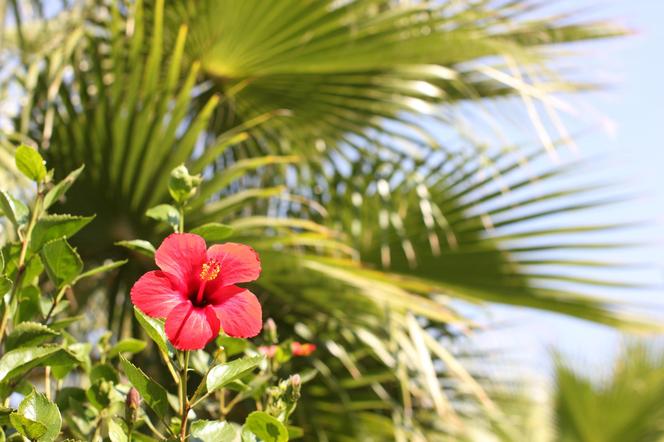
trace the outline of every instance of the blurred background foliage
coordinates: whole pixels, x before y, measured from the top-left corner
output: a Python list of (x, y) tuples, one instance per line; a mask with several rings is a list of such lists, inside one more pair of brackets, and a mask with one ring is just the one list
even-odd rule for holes
[[(104, 325), (120, 336), (137, 333), (126, 291), (151, 262), (114, 245), (119, 241), (145, 237), (157, 245), (167, 232), (144, 215), (147, 209), (167, 200), (166, 185), (171, 168), (183, 163), (206, 179), (187, 217), (187, 230), (212, 221), (233, 226), (232, 240), (247, 243), (259, 250), (265, 269), (254, 290), (283, 335), (305, 338), (319, 345), (312, 364), (318, 374), (307, 384), (295, 417), (307, 440), (466, 440), (493, 434), (498, 440), (523, 440), (523, 410), (534, 406), (521, 395), (523, 386), (479, 369), (490, 355), (473, 353), (468, 336), (477, 326), (470, 311), (486, 303), (500, 303), (555, 312), (630, 330), (649, 330), (654, 326), (628, 315), (612, 297), (591, 296), (589, 288), (638, 287), (636, 282), (616, 279), (611, 272), (628, 264), (606, 260), (601, 252), (625, 245), (616, 241), (588, 242), (588, 234), (626, 227), (609, 221), (590, 223), (592, 212), (623, 197), (601, 185), (579, 181), (593, 165), (585, 161), (561, 161), (560, 147), (573, 144), (560, 116), (568, 108), (562, 97), (598, 87), (559, 67), (560, 60), (571, 55), (576, 43), (625, 35), (627, 31), (611, 23), (584, 21), (576, 12), (549, 14), (542, 3), (524, 0), (442, 1), (356, 0), (341, 1), (259, 0), (0, 1), (3, 20), (0, 89), (3, 99), (19, 105), (5, 107), (0, 162), (10, 161), (14, 143), (25, 142), (38, 146), (52, 168), (62, 172), (86, 164), (85, 172), (60, 206), (62, 211), (98, 214), (94, 222), (79, 235), (78, 249), (86, 260), (131, 257), (132, 264), (76, 293), (92, 328)], [(502, 128), (512, 118), (528, 122), (538, 135), (539, 144), (520, 146)], [(565, 409), (566, 385), (585, 382), (560, 368), (558, 407), (567, 424), (579, 410)], [(7, 166), (0, 177), (3, 186), (22, 186)], [(482, 140), (486, 134), (503, 141), (497, 149)], [(562, 440), (610, 440), (581, 438), (561, 432)], [(597, 269), (608, 270), (608, 277), (595, 277)]]

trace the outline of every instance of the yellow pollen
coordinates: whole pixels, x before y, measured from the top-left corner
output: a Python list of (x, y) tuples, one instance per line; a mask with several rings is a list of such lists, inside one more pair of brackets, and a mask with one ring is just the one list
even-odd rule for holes
[(221, 269), (221, 265), (217, 260), (211, 259), (202, 265), (202, 268), (199, 276), (202, 281), (210, 281), (215, 280), (218, 275)]

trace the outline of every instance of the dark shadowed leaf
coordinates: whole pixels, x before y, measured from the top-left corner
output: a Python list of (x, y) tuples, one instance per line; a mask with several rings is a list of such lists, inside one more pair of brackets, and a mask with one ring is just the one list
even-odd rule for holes
[(104, 380), (117, 384), (119, 382), (119, 378), (117, 370), (113, 366), (109, 364), (97, 364), (91, 368), (89, 377), (92, 384), (96, 383), (97, 381)]
[(108, 263), (94, 268), (82, 273), (76, 277), (73, 283), (75, 283), (85, 278), (89, 277), (109, 271), (117, 268), (127, 263), (127, 260), (123, 260), (119, 261), (112, 261)]
[(50, 189), (44, 198), (44, 209), (47, 209), (64, 196), (67, 191), (76, 180), (83, 170), (85, 166), (82, 166), (77, 169), (73, 171), (62, 180)]
[(34, 229), (30, 246), (33, 251), (38, 251), (46, 242), (60, 238), (69, 238), (93, 220), (94, 216), (85, 217), (83, 216), (61, 215), (46, 215), (38, 221)]
[(6, 293), (10, 290), (13, 285), (12, 281), (6, 277), (2, 275), (0, 275), (0, 296), (4, 295)]
[(52, 281), (59, 287), (70, 284), (79, 276), (84, 264), (76, 251), (65, 239), (61, 238), (47, 243), (42, 247), (41, 254), (47, 272)]

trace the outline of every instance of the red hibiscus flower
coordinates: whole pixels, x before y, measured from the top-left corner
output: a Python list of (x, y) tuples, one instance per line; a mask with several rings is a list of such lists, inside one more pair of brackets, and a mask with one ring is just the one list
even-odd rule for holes
[(182, 350), (201, 349), (211, 340), (218, 336), (220, 328), (229, 336), (245, 338), (256, 336), (262, 328), (262, 308), (253, 293), (233, 284), (252, 281), (258, 278), (261, 270), (259, 258), (253, 249), (245, 245), (233, 243), (214, 245), (207, 249), (203, 238), (194, 234), (172, 234), (166, 238), (156, 252), (155, 259), (157, 265), (161, 270), (151, 271), (143, 275), (131, 288), (131, 300), (143, 313), (156, 318), (166, 318), (165, 327), (166, 335), (175, 348)]
[(316, 345), (309, 343), (291, 342), (291, 351), (294, 356), (308, 356), (316, 350)]

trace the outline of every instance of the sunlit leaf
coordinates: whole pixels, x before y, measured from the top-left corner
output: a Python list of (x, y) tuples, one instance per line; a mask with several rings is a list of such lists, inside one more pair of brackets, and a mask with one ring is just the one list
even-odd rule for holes
[(21, 322), (7, 335), (5, 343), (5, 350), (9, 351), (19, 347), (30, 347), (37, 346), (55, 337), (59, 336), (59, 333), (40, 323), (32, 322)]
[(231, 422), (225, 421), (213, 421), (199, 420), (192, 423), (190, 428), (192, 440), (196, 442), (235, 442), (236, 440), (238, 431)]
[(36, 150), (26, 145), (21, 145), (16, 149), (15, 158), (17, 168), (28, 178), (36, 182), (42, 181), (46, 176), (46, 169), (44, 160)]
[(266, 413), (261, 411), (255, 411), (248, 416), (243, 427), (243, 431), (248, 431), (254, 434), (261, 440), (267, 442), (287, 442), (289, 437), (287, 429), (280, 421)]
[(153, 259), (156, 251), (153, 245), (149, 242), (144, 240), (137, 240), (119, 241), (114, 244), (140, 253)]
[(260, 364), (263, 359), (262, 355), (257, 357), (247, 357), (238, 359), (225, 363), (219, 364), (211, 369), (206, 379), (206, 385), (208, 392), (212, 392), (221, 388), (240, 378), (251, 371)]
[(144, 349), (146, 345), (145, 341), (133, 338), (125, 338), (116, 344), (109, 350), (108, 355), (109, 358), (112, 358), (121, 354), (125, 353), (129, 353), (134, 354), (140, 352)]

